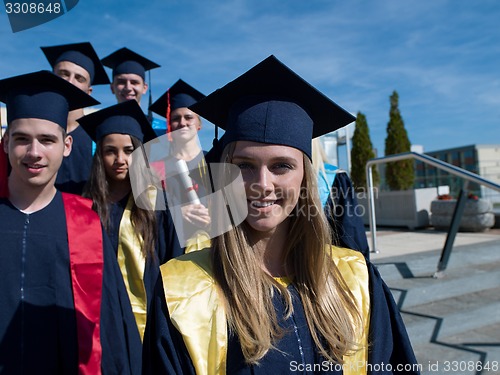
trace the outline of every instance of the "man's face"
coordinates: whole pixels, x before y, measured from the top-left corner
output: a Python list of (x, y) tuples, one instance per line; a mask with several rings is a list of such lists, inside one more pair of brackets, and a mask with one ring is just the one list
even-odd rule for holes
[(73, 84), (75, 86), (79, 88), (84, 92), (90, 95), (92, 91), (90, 76), (87, 70), (76, 64), (68, 61), (62, 61), (54, 66), (54, 73), (58, 76)]
[(118, 104), (124, 102), (128, 100), (136, 100), (140, 104), (142, 95), (146, 93), (148, 86), (144, 81), (141, 76), (131, 73), (121, 74), (115, 76), (111, 85), (111, 89), (112, 93), (116, 96)]
[(170, 123), (171, 124), (172, 136), (174, 140), (181, 143), (185, 143), (194, 139), (197, 139), (198, 132), (201, 128), (201, 121), (198, 115), (185, 107), (180, 107), (171, 112)]
[(57, 173), (64, 157), (70, 155), (72, 144), (72, 140), (71, 136), (64, 137), (62, 128), (57, 124), (47, 120), (32, 118), (25, 118), (12, 121), (5, 136), (4, 150), (8, 155), (12, 170), (9, 178), (12, 179), (16, 186), (25, 186), (26, 188), (43, 187), (49, 184), (54, 185)]

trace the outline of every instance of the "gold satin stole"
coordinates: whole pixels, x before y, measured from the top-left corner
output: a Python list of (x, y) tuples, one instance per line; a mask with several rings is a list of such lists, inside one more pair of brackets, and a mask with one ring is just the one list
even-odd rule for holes
[[(226, 373), (226, 361), (228, 345), (226, 316), (221, 297), (213, 279), (210, 261), (210, 249), (203, 249), (173, 259), (160, 267), (162, 276), (166, 299), (172, 323), (181, 334), (193, 363), (197, 374), (213, 375)], [(353, 295), (362, 319), (362, 325), (355, 328), (363, 348), (352, 355), (344, 357), (344, 374), (348, 375), (361, 374), (366, 374), (366, 366), (368, 355), (369, 308), (370, 304), (368, 276), (368, 272), (364, 256), (359, 252), (348, 249), (333, 247), (332, 257)], [(278, 282), (286, 286), (290, 281), (286, 278), (279, 278)]]
[(184, 252), (186, 254), (194, 251), (198, 251), (203, 249), (206, 248), (210, 248), (211, 246), (211, 240), (207, 232), (203, 230), (199, 230), (190, 238), (186, 241), (186, 246)]
[[(145, 258), (142, 251), (143, 244), (143, 238), (135, 230), (132, 224), (131, 217), (131, 212), (134, 202), (133, 194), (130, 194), (127, 204), (120, 222), (117, 255), (118, 263), (123, 277), (139, 332), (142, 340), (143, 339), (147, 315), (147, 303), (146, 292), (144, 284)], [(149, 189), (148, 196), (151, 202), (155, 202), (156, 196), (156, 190)]]

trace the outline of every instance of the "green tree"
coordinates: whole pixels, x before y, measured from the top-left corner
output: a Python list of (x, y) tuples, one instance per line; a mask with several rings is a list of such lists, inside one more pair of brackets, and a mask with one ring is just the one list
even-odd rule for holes
[[(370, 137), (366, 116), (359, 111), (356, 116), (355, 129), (352, 140), (351, 159), (351, 179), (355, 188), (359, 189), (363, 188), (367, 188), (366, 173), (365, 168), (367, 161), (375, 157), (375, 155)], [(375, 186), (379, 184), (379, 175), (376, 166), (372, 168), (373, 182)]]
[[(387, 156), (411, 151), (411, 144), (401, 115), (399, 109), (399, 97), (395, 90), (390, 97), (390, 119), (387, 128), (387, 136), (385, 140), (385, 155)], [(387, 163), (385, 175), (387, 183), (391, 190), (405, 190), (411, 188), (414, 182), (414, 161), (410, 159), (402, 161)]]

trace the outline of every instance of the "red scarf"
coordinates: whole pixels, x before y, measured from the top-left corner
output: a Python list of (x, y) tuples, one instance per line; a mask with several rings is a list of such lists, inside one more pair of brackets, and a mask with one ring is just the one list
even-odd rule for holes
[(103, 265), (103, 245), (101, 224), (97, 213), (92, 210), (92, 204), (91, 200), (72, 194), (62, 193), (66, 215), (70, 264), (76, 315), (79, 353), (79, 375), (101, 375), (101, 367), (102, 351), (100, 337), (100, 318), (102, 295)]
[(172, 138), (171, 131), (172, 131), (171, 124), (171, 114), (170, 97), (170, 93), (168, 89), (167, 94), (167, 102), (166, 115), (167, 129), (166, 131), (168, 139), (171, 143), (172, 140)]

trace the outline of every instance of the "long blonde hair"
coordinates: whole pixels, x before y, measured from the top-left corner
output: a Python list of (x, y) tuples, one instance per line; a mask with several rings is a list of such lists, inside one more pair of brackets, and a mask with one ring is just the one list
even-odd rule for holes
[[(320, 353), (328, 360), (342, 363), (343, 356), (351, 354), (359, 348), (355, 327), (359, 326), (361, 319), (353, 301), (353, 297), (332, 259), (331, 253), (330, 230), (320, 205), (314, 172), (310, 161), (304, 154), (304, 176), (302, 187), (306, 194), (300, 194), (296, 209), (305, 206), (309, 211), (306, 215), (297, 209), (290, 216), (289, 238), (284, 253), (284, 260), (291, 270), (294, 285), (300, 295), (311, 335)], [(283, 335), (283, 330), (279, 325), (272, 299), (273, 293), (279, 292), (284, 298), (288, 317), (294, 312), (290, 295), (287, 289), (262, 270), (258, 256), (251, 247), (247, 235), (246, 223), (242, 224), (214, 239), (212, 245), (212, 262), (215, 279), (222, 292), (230, 329), (237, 334), (245, 360), (250, 364), (257, 364)], [(234, 150), (234, 142), (225, 149), (222, 160), (230, 163)]]
[(312, 155), (312, 161), (313, 167), (316, 173), (318, 174), (322, 173), (326, 180), (325, 163), (330, 163), (327, 154), (320, 141), (319, 138), (314, 138), (312, 141), (312, 147), (311, 151)]

